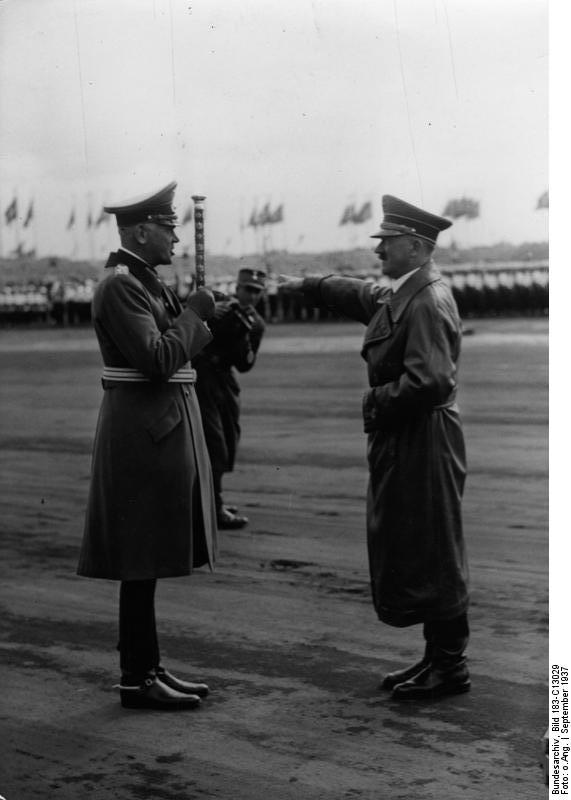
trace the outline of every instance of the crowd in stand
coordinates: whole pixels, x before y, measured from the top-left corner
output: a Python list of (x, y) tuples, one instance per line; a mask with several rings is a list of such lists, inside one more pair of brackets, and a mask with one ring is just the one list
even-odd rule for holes
[[(532, 266), (496, 265), (484, 268), (441, 270), (451, 285), (461, 317), (496, 316), (547, 315), (549, 296), (547, 265)], [(91, 304), (95, 283), (94, 279), (57, 280), (49, 283), (8, 284), (0, 288), (0, 326), (4, 327), (25, 323), (32, 323), (59, 326), (76, 326), (91, 323)], [(301, 296), (281, 292), (276, 275), (268, 273), (267, 287), (256, 308), (268, 323), (280, 323), (331, 319), (332, 315), (326, 310), (318, 310), (308, 307)], [(235, 285), (233, 276), (221, 276), (209, 285), (221, 294), (232, 295)], [(180, 281), (174, 286), (182, 301), (192, 288), (190, 281)], [(374, 282), (383, 282), (384, 278), (372, 274), (355, 276)]]

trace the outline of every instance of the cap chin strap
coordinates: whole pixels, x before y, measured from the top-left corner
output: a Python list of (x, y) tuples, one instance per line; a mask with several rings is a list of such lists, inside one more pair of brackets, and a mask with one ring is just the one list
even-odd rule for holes
[(145, 221), (165, 226), (171, 227), (175, 227), (177, 224), (177, 219), (176, 215), (160, 214), (149, 214)]
[(408, 234), (412, 235), (416, 235), (416, 229), (409, 226), (404, 225), (396, 223), (386, 222), (381, 223), (381, 232), (384, 230), (390, 231), (394, 231), (400, 233), (404, 235)]

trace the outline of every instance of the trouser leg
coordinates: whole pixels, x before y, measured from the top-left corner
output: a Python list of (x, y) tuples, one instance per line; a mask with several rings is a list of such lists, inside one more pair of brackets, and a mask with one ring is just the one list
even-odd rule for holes
[(218, 471), (213, 470), (213, 484), (216, 510), (217, 512), (221, 510), (223, 505), (222, 488), (222, 479), (223, 473)]
[(424, 635), (426, 642), (427, 650), (430, 654), (430, 659), (434, 667), (445, 671), (464, 664), (466, 659), (464, 654), (469, 640), (469, 627), (467, 614), (465, 613), (452, 619), (427, 622), (424, 625)]
[(120, 588), (119, 611), (119, 640), (120, 666), (123, 677), (135, 684), (143, 680), (159, 664), (160, 656), (156, 626), (154, 602), (156, 585), (156, 579), (136, 581), (122, 581)]

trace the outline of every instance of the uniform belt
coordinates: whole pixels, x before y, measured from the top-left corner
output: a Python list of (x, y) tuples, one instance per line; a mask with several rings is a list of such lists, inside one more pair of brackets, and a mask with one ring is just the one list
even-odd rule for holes
[[(127, 367), (114, 367), (104, 366), (102, 377), (105, 380), (120, 382), (151, 382), (150, 378), (140, 371), (136, 369)], [(168, 379), (168, 383), (196, 383), (197, 374), (195, 370), (189, 367), (182, 367)]]

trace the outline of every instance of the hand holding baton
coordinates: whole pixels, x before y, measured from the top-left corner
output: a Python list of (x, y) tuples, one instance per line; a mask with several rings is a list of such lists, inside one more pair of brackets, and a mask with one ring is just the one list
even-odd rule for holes
[(205, 288), (205, 247), (204, 224), (204, 196), (193, 195), (194, 209), (195, 249), (195, 291), (190, 294), (186, 305), (193, 310), (204, 320), (210, 319), (215, 314), (215, 304), (214, 297), (211, 291)]

